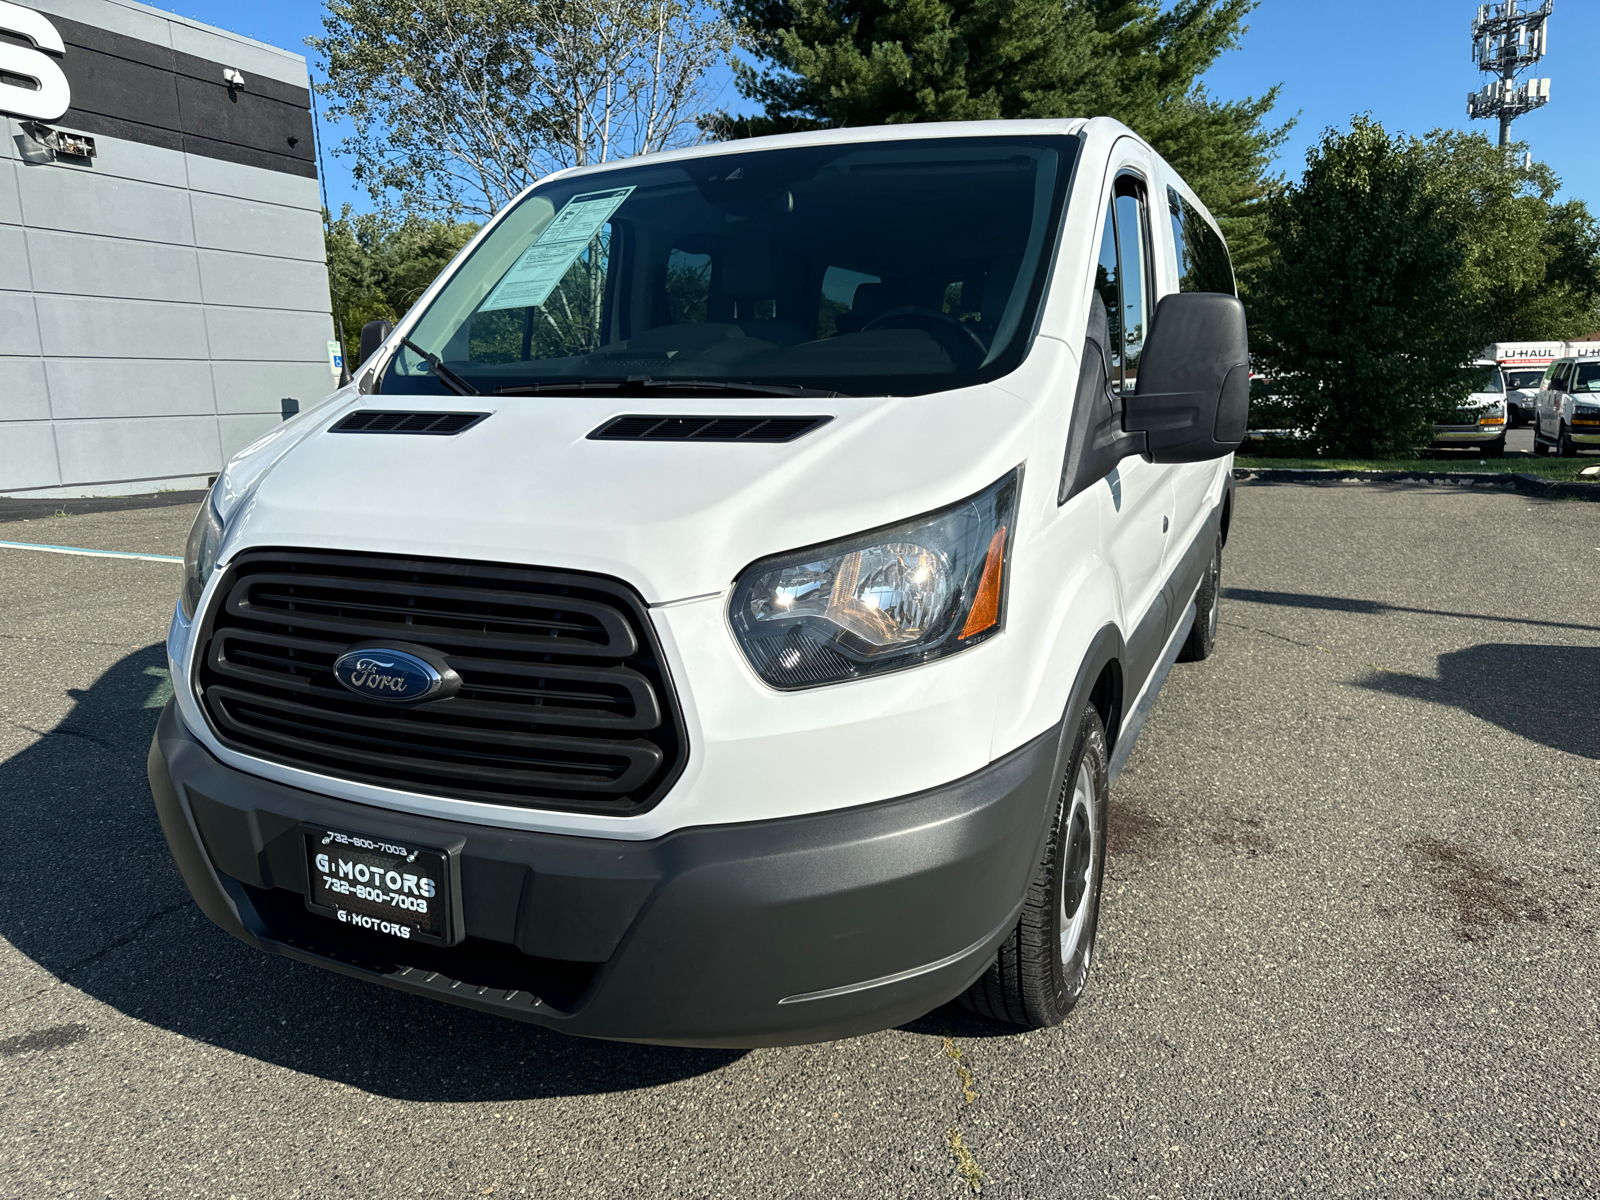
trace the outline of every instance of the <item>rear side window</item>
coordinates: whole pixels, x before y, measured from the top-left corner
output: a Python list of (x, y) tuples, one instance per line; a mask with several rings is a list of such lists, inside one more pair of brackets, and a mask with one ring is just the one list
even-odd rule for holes
[(707, 319), (708, 301), (711, 286), (712, 262), (708, 254), (691, 254), (675, 248), (670, 251), (666, 270), (665, 287), (667, 306), (666, 322), (682, 324), (704, 323)]
[(1230, 259), (1224, 242), (1196, 208), (1184, 201), (1174, 188), (1168, 186), (1167, 196), (1179, 275), (1179, 290), (1183, 292), (1210, 292), (1236, 294), (1235, 282)]
[[(871, 316), (882, 309), (870, 311), (883, 281), (879, 276), (830, 265), (823, 274), (816, 336), (821, 340), (842, 332), (854, 332)], [(867, 291), (862, 291), (863, 284), (867, 286)], [(859, 298), (861, 311), (857, 311)]]

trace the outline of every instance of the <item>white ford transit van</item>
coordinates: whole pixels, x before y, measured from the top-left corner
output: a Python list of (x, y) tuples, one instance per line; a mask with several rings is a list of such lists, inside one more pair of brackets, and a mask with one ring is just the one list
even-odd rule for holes
[(158, 814), (185, 882), (210, 919), (254, 947), (397, 988), (593, 1037), (697, 1045), (750, 1046), (821, 1040), (887, 1028), (962, 995), (978, 1011), (1029, 1027), (1059, 1022), (1083, 992), (1091, 966), (1106, 845), (1107, 791), (1172, 660), (1211, 653), (1231, 496), (1231, 454), (1247, 428), (1246, 330), (1222, 238), (1188, 187), (1126, 127), (1099, 119), (852, 129), (705, 146), (551, 176), (499, 213), (362, 362), (354, 382), (233, 458), (195, 522), (168, 646), (177, 697), (161, 717), (148, 764)]

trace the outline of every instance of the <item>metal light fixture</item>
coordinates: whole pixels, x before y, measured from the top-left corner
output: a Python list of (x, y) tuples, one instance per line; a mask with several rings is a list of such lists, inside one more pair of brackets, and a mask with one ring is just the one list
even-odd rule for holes
[(96, 155), (95, 139), (87, 135), (68, 133), (57, 130), (38, 122), (23, 122), (21, 127), (29, 138), (58, 157), (80, 158), (86, 160), (93, 159)]

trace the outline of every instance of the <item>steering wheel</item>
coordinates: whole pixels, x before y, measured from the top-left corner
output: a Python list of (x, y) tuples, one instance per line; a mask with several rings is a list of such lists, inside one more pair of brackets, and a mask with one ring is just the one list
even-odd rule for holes
[(860, 332), (906, 325), (927, 325), (942, 345), (946, 340), (937, 336), (939, 330), (957, 333), (963, 349), (971, 349), (977, 353), (979, 362), (987, 356), (988, 348), (972, 327), (941, 311), (917, 306), (903, 306), (886, 310), (866, 320), (860, 327)]

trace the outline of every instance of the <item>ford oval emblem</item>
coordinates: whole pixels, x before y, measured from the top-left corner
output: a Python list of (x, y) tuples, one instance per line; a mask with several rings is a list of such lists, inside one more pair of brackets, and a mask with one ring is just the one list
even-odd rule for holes
[(343, 687), (370, 699), (395, 702), (412, 702), (436, 696), (443, 690), (446, 680), (444, 672), (415, 654), (387, 647), (362, 647), (351, 649), (334, 662), (334, 674)]

